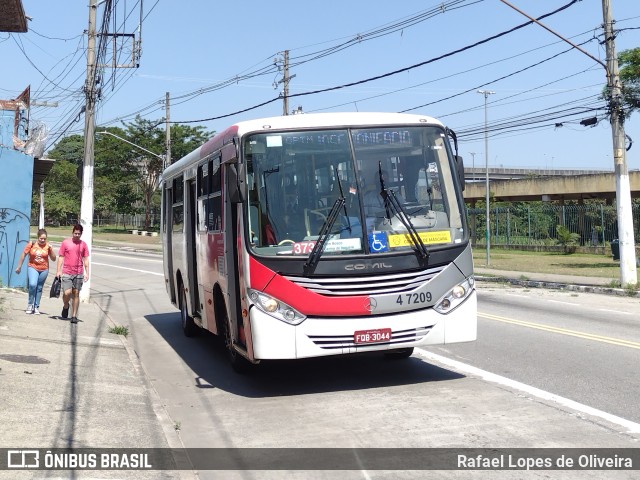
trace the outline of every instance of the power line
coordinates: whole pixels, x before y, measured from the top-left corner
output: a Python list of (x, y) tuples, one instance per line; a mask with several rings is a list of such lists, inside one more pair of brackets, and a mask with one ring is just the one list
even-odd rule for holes
[(516, 71), (481, 84), (450, 96), (441, 99), (417, 106), (406, 109), (400, 111), (400, 113), (411, 111), (431, 105), (460, 96), (483, 87), (485, 87), (516, 75), (538, 66), (571, 51), (573, 49), (568, 49), (554, 55)]
[(62, 90), (67, 90), (51, 80), (41, 71), (29, 57), (26, 52), (22, 43), (17, 41), (14, 35), (10, 35), (11, 38), (18, 47), (23, 54), (26, 59), (29, 63), (42, 77)]
[[(376, 28), (372, 31), (352, 37), (347, 42), (296, 58), (303, 58), (307, 56), (316, 56), (320, 58), (371, 39), (386, 35), (391, 34), (419, 23), (431, 17), (434, 13), (441, 13), (463, 7), (455, 6), (470, 0), (455, 0), (439, 5), (433, 9), (409, 16), (406, 20), (399, 20)], [(254, 70), (248, 73), (242, 72), (219, 83), (184, 94), (175, 96), (171, 99), (174, 105), (179, 105), (206, 93), (213, 92), (237, 83), (261, 76), (274, 74), (277, 70), (272, 63), (268, 65)], [(130, 118), (159, 103), (161, 99), (152, 104), (137, 111), (106, 123), (110, 124), (124, 119)], [(485, 1), (483, 0), (475, 0), (463, 6), (468, 6)], [(297, 62), (296, 65), (300, 65), (313, 59)], [(242, 113), (251, 110), (252, 107), (238, 111)], [(232, 113), (216, 118), (224, 118), (236, 114)], [(266, 105), (262, 103), (255, 108)], [(269, 60), (274, 56), (268, 56)]]
[[(437, 61), (471, 49), (511, 33), (527, 26), (534, 22), (528, 21), (512, 28), (481, 40), (472, 44), (466, 46), (427, 60), (409, 66), (362, 80), (336, 86), (306, 92), (290, 94), (290, 98), (305, 96), (328, 92), (363, 84), (402, 73)], [(256, 109), (278, 100), (278, 97), (238, 111), (233, 113), (196, 120), (189, 120), (170, 123), (200, 123), (219, 119)], [(555, 14), (568, 8), (580, 0), (572, 0), (571, 2), (549, 13), (542, 15), (537, 19), (543, 19)]]

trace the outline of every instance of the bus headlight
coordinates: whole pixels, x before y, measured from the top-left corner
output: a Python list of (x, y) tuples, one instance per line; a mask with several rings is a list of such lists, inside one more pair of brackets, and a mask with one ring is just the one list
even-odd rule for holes
[(462, 303), (464, 302), (466, 298), (470, 295), (474, 288), (475, 281), (473, 276), (470, 276), (463, 282), (455, 286), (437, 302), (434, 308), (438, 313), (445, 314), (449, 313)]
[(283, 302), (267, 294), (249, 288), (248, 293), (249, 298), (257, 308), (275, 318), (292, 325), (297, 325), (306, 319), (306, 316), (300, 313), (296, 310)]

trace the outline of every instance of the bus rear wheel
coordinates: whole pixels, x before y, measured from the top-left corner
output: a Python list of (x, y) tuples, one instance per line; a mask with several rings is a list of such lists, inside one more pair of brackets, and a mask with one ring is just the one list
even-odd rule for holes
[(385, 352), (385, 357), (391, 359), (404, 359), (408, 358), (412, 355), (414, 351), (414, 347), (409, 347), (407, 348), (403, 348), (391, 350)]
[(186, 298), (186, 292), (185, 288), (181, 284), (180, 289), (180, 308), (181, 322), (184, 335), (188, 337), (193, 337), (199, 333), (199, 327), (195, 323), (192, 317), (189, 315), (188, 310)]

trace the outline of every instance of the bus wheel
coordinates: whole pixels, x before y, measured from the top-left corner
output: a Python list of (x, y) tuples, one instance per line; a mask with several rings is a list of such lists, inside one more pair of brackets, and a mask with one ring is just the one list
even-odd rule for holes
[(249, 368), (250, 362), (237, 352), (233, 345), (233, 341), (230, 328), (229, 321), (226, 315), (222, 319), (223, 332), (224, 338), (224, 345), (227, 355), (227, 357), (233, 369), (238, 373), (245, 373)]
[(403, 348), (391, 350), (385, 352), (385, 357), (391, 359), (404, 359), (408, 358), (412, 355), (414, 351), (413, 346), (408, 348)]
[(183, 332), (187, 337), (193, 337), (199, 333), (199, 327), (195, 323), (192, 317), (188, 313), (187, 303), (186, 298), (186, 292), (183, 286), (181, 284), (180, 289), (180, 307), (181, 321)]

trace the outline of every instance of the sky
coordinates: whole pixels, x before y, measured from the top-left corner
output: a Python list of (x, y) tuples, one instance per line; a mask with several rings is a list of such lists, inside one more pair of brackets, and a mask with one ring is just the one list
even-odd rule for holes
[[(606, 80), (604, 60), (602, 0), (509, 0), (511, 4), (535, 18), (568, 7), (539, 21), (586, 52), (581, 52), (539, 25), (532, 24), (510, 31), (530, 20), (500, 0), (404, 0), (399, 2), (343, 1), (302, 2), (293, 0), (217, 2), (208, 0), (143, 0), (114, 0), (115, 7), (106, 31), (135, 35), (141, 46), (139, 62), (131, 59), (130, 37), (118, 36), (117, 64), (140, 63), (137, 68), (104, 68), (101, 80), (102, 95), (96, 111), (97, 126), (121, 126), (138, 116), (160, 122), (165, 116), (165, 95), (170, 94), (170, 120), (218, 132), (238, 121), (283, 114), (282, 87), (284, 50), (289, 52), (289, 111), (300, 108), (305, 112), (372, 111), (406, 112), (436, 117), (458, 134), (460, 151), (467, 167), (495, 167), (613, 170), (611, 126), (606, 118), (605, 102), (599, 97)], [(47, 148), (68, 134), (82, 134), (88, 17), (88, 1), (66, 0), (62, 9), (59, 1), (23, 0), (24, 12), (30, 17), (28, 34), (0, 33), (0, 99), (13, 99), (30, 84), (32, 99), (43, 104), (30, 109), (31, 126), (42, 125), (48, 131)], [(640, 6), (637, 0), (610, 0), (616, 30), (616, 52), (640, 46)], [(625, 131), (634, 143), (627, 153), (628, 170), (640, 170), (640, 112), (625, 123)], [(600, 120), (593, 126), (582, 126), (580, 121), (595, 117)], [(104, 59), (111, 64), (113, 48), (107, 47)], [(104, 2), (98, 10), (98, 26), (102, 25)], [(486, 114), (488, 156), (483, 137)]]

